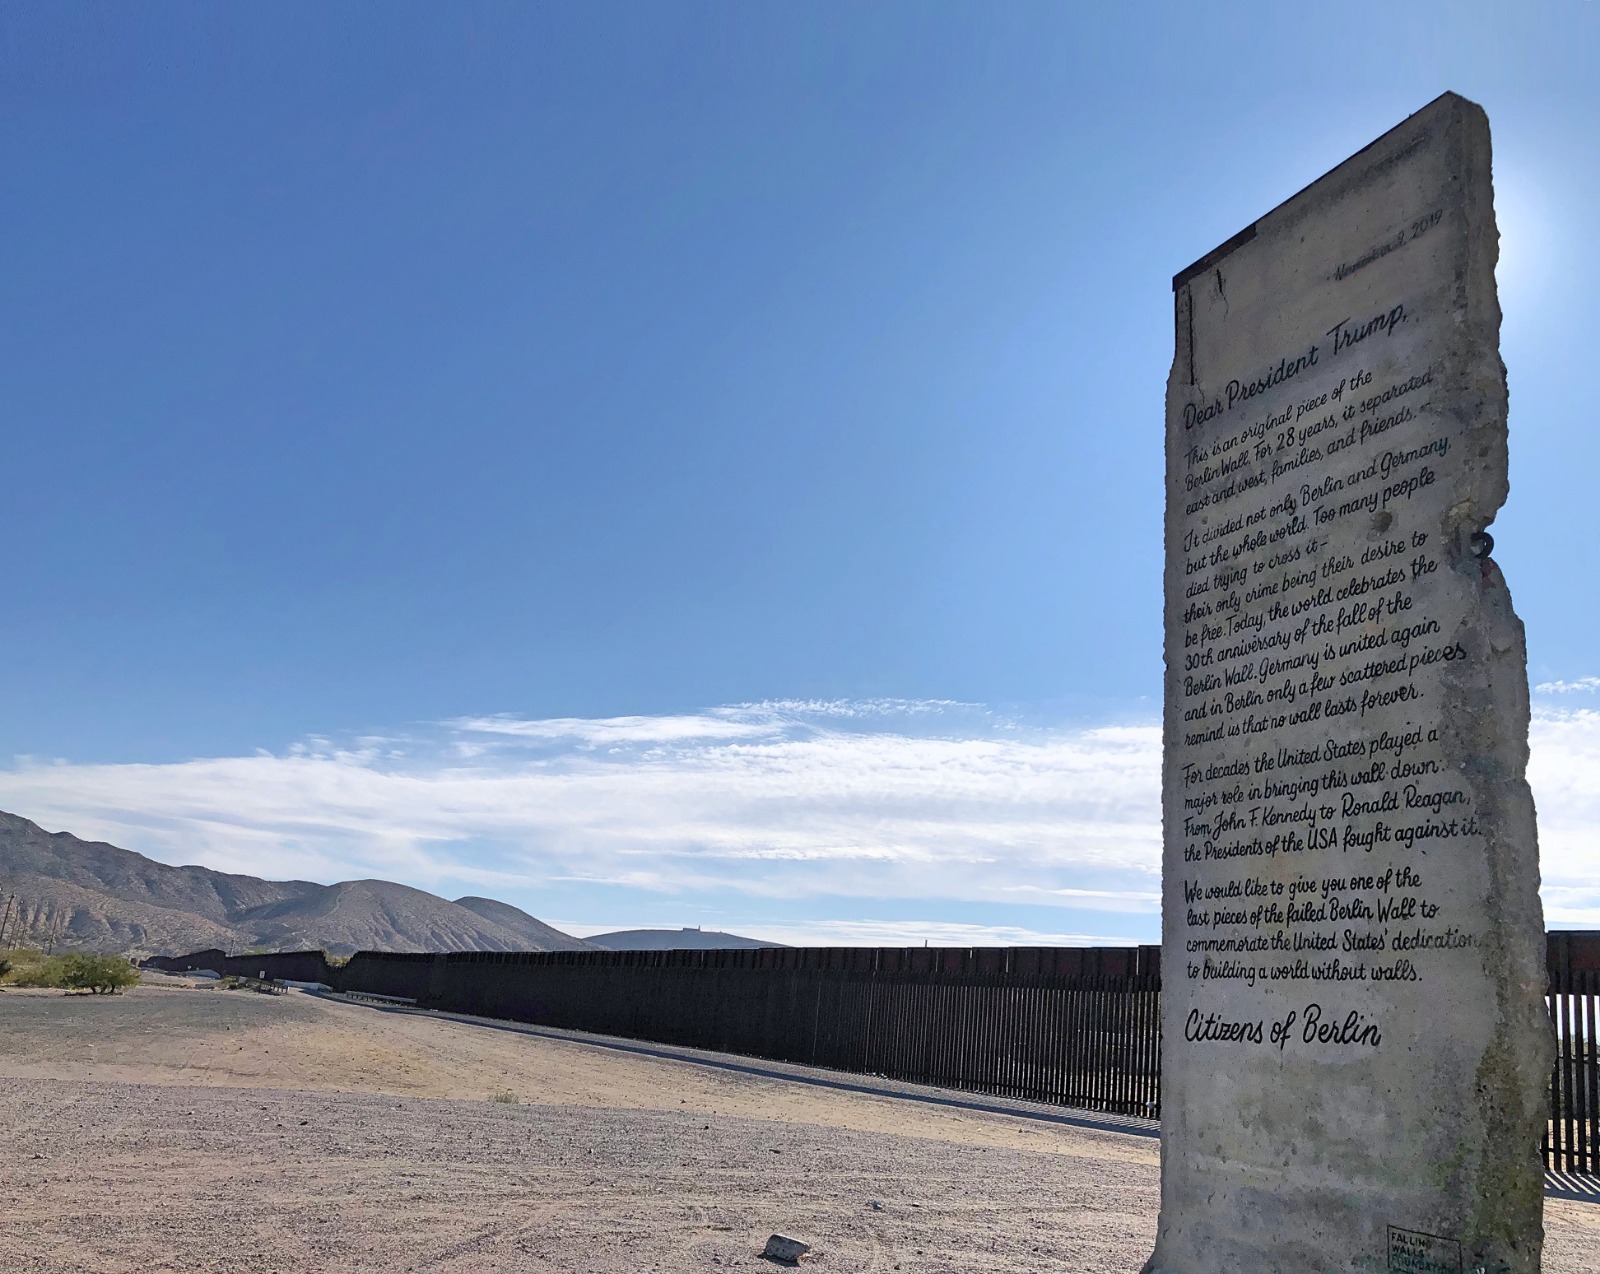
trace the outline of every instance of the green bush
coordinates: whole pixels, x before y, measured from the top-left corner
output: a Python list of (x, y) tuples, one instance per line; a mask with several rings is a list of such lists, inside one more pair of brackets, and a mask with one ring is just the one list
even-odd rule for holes
[(3, 975), (5, 981), (11, 985), (26, 987), (60, 988), (63, 984), (64, 968), (64, 958), (48, 956), (38, 950), (28, 949), (18, 949), (11, 952), (7, 961), (10, 967), (9, 972)]
[(87, 990), (94, 994), (113, 993), (122, 988), (138, 984), (139, 974), (124, 957), (73, 953), (61, 958), (63, 966), (61, 985), (70, 990)]
[(109, 993), (139, 983), (139, 973), (124, 957), (78, 953), (47, 955), (37, 949), (14, 949), (0, 957), (0, 982), (21, 987), (84, 990), (94, 993)]

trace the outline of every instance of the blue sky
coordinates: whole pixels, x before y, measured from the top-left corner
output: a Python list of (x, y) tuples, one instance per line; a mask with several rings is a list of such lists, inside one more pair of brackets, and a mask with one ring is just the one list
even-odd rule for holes
[(377, 874), (443, 891), (493, 893), (575, 929), (696, 922), (811, 941), (1153, 939), (1157, 931), (1161, 430), (1173, 273), (1448, 87), (1484, 103), (1494, 126), (1512, 422), (1512, 497), (1495, 528), (1498, 553), (1529, 629), (1536, 779), (1552, 920), (1600, 926), (1597, 543), (1588, 526), (1600, 456), (1587, 390), (1600, 291), (1592, 209), (1600, 204), (1600, 13), (1576, 0), (1539, 6), (761, 5), (6, 6), (0, 19), (0, 401), (8, 478), (0, 508), (9, 617), (0, 642), (0, 807), (171, 860), (322, 880)]

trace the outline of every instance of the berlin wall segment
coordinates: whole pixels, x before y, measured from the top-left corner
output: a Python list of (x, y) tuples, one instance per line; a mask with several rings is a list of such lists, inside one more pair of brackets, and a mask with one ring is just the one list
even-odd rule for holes
[(1488, 119), (1477, 105), (1447, 93), (1175, 279), (1176, 350), (1167, 396), (1162, 1201), (1157, 1243), (1146, 1274), (1220, 1274), (1225, 1271), (1537, 1271), (1542, 1237), (1540, 1146), (1552, 1067), (1533, 805), (1525, 780), (1528, 710), (1524, 636), (1484, 531), (1507, 496), (1506, 385), (1500, 357)]

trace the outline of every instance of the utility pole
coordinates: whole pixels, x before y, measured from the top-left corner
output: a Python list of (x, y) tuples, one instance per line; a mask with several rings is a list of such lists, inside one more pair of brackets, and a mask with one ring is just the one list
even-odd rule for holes
[(4, 917), (0, 919), (0, 949), (6, 949), (4, 938), (9, 922), (12, 907), (16, 900), (16, 894), (12, 893), (7, 899)]

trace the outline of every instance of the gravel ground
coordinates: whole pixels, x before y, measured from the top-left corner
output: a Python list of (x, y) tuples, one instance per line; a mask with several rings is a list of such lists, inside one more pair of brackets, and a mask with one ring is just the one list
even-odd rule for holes
[(773, 1230), (799, 1235), (819, 1247), (818, 1270), (947, 1272), (1136, 1269), (1152, 1242), (1157, 1183), (1147, 1167), (1112, 1163), (1091, 1174), (1068, 1171), (1073, 1158), (733, 1117), (266, 1091), (22, 1081), (6, 1093), (6, 1111), (25, 1176), (0, 1224), (0, 1268), (23, 1271), (333, 1271), (338, 1270), (701, 1271), (723, 1267), (773, 1268), (755, 1256)]
[[(0, 1217), (0, 1271), (108, 1271), (559, 1271), (568, 1274), (777, 1269), (757, 1256), (769, 1232), (793, 1233), (816, 1245), (815, 1270), (983, 1274), (1136, 1271), (1151, 1247), (1159, 1191), (1151, 1139), (844, 1092), (410, 1015), (390, 1014), (293, 995), (276, 999), (238, 992), (143, 989), (111, 1000), (6, 992), (0, 998), (0, 1125), (6, 1131), (7, 1205)], [(1600, 1205), (1550, 1199), (1546, 1269), (1554, 1274), (1600, 1274)], [(484, 1100), (494, 1092), (515, 1093), (518, 1105)]]

